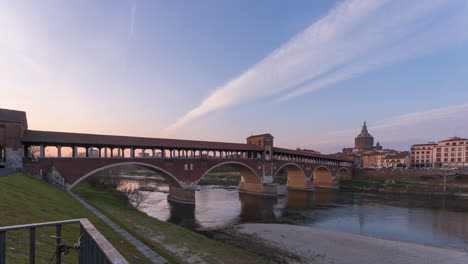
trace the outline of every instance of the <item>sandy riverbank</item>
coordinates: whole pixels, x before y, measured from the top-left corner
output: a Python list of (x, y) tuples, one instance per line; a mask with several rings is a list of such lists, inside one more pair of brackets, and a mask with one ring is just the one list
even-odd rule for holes
[[(293, 263), (360, 264), (394, 264), (408, 263), (417, 264), (445, 263), (456, 264), (468, 264), (468, 251), (457, 249), (432, 246), (407, 242), (363, 236), (355, 234), (338, 232), (314, 228), (280, 224), (242, 224), (223, 232), (225, 241), (247, 248), (262, 255), (275, 263)], [(220, 239), (220, 234), (216, 234), (216, 238)]]

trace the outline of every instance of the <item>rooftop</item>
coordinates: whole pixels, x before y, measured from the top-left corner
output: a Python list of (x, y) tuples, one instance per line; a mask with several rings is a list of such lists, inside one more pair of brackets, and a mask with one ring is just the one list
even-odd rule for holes
[(266, 133), (264, 134), (252, 135), (247, 138), (247, 139), (257, 137), (263, 137), (274, 138), (270, 133)]
[(432, 145), (436, 145), (436, 143), (432, 142), (428, 143), (418, 144), (414, 144), (411, 146), (423, 146)]
[(0, 121), (3, 122), (20, 123), (24, 123), (26, 126), (27, 128), (27, 121), (26, 114), (24, 111), (20, 111), (14, 110), (4, 109), (0, 108)]
[(351, 160), (344, 158), (339, 158), (335, 156), (327, 155), (320, 154), (308, 151), (304, 151), (281, 148), (275, 147), (274, 146), (273, 151), (288, 154), (302, 156), (327, 159), (339, 161), (345, 161), (349, 162)]
[(446, 140), (442, 140), (438, 142), (456, 141), (461, 141), (459, 140), (463, 141), (468, 140), (467, 138), (453, 137), (450, 138)]
[(402, 152), (400, 153), (393, 154), (389, 154), (384, 158), (387, 159), (403, 159), (409, 156), (409, 153), (407, 152)]
[(232, 143), (220, 142), (202, 141), (190, 140), (172, 139), (158, 138), (136, 137), (109, 135), (86, 134), (80, 133), (76, 133), (58, 132), (46, 131), (26, 130), (21, 141), (31, 144), (39, 144), (64, 145), (64, 146), (73, 144), (91, 146), (116, 146), (164, 148), (200, 149), (218, 150), (222, 150), (226, 149), (230, 150), (249, 151), (263, 151), (261, 147), (252, 144)]

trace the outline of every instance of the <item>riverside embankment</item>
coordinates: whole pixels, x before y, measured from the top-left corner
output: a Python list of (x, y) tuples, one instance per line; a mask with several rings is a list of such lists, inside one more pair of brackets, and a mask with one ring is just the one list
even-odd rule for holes
[[(111, 192), (95, 189), (86, 185), (79, 185), (74, 191), (80, 195), (114, 222), (159, 254), (163, 256), (172, 263), (268, 263), (268, 261), (246, 250), (208, 238), (179, 226), (152, 218), (129, 205), (125, 200)], [(82, 218), (88, 218), (99, 231), (130, 263), (153, 263), (150, 259), (146, 258), (132, 243), (96, 216), (68, 193), (45, 182), (22, 174), (15, 174), (0, 178), (0, 226), (4, 226)], [(7, 233), (7, 263), (27, 263), (29, 254), (29, 233), (17, 231), (12, 231)], [(49, 263), (54, 251), (56, 244), (54, 227), (39, 228), (36, 234), (36, 263)], [(79, 237), (79, 225), (69, 225), (62, 230), (62, 242), (70, 244), (76, 243)], [(77, 253), (72, 250), (69, 254), (62, 257), (63, 263), (76, 263)]]
[(468, 196), (468, 171), (464, 171), (422, 170), (407, 170), (403, 169), (397, 170), (384, 170), (362, 169), (355, 169), (352, 180), (340, 181), (340, 188), (345, 189), (371, 192), (428, 195), (435, 195)]
[[(131, 263), (153, 263), (144, 256), (128, 241), (116, 232), (76, 200), (64, 191), (36, 178), (29, 177), (23, 174), (12, 174), (0, 178), (0, 226), (5, 226), (83, 218), (87, 218), (112, 245)], [(7, 263), (29, 263), (29, 234), (22, 231), (12, 231), (7, 233), (6, 242), (6, 255)], [(56, 245), (55, 232), (55, 227), (37, 228), (36, 239), (36, 263), (49, 263)], [(78, 241), (80, 230), (79, 225), (66, 225), (62, 231), (62, 242), (72, 245)], [(69, 254), (61, 256), (63, 263), (76, 263), (77, 251), (71, 250)]]
[[(465, 263), (468, 257), (463, 249), (446, 248), (359, 235), (345, 232), (330, 231), (316, 228), (283, 224), (240, 224), (216, 229), (200, 231), (204, 236), (190, 232), (190, 235), (179, 231), (186, 229), (177, 228), (173, 225), (153, 219), (147, 215), (126, 206), (124, 202), (110, 192), (97, 189), (88, 185), (82, 184), (75, 191), (97, 207), (103, 212), (117, 221), (128, 230), (133, 233), (146, 243), (170, 252), (178, 258), (183, 258), (185, 263), (258, 263), (269, 261), (273, 263), (379, 263), (387, 264), (400, 263), (455, 263)], [(254, 207), (257, 214), (272, 215), (263, 207)], [(323, 196), (316, 200), (322, 209), (317, 208), (313, 211), (323, 211)], [(172, 215), (183, 221), (190, 221), (194, 216), (184, 219), (179, 215)], [(249, 255), (248, 251), (260, 255), (263, 259)], [(375, 218), (376, 214), (366, 214), (367, 217)], [(320, 221), (321, 217), (315, 214), (314, 218)], [(186, 207), (183, 213), (190, 215)], [(224, 192), (223, 188), (214, 190)], [(366, 222), (372, 219), (362, 219)], [(266, 221), (274, 220), (269, 217)], [(203, 209), (204, 214), (209, 213)], [(395, 253), (398, 257), (392, 257)], [(215, 239), (219, 241), (214, 244)]]
[(358, 263), (363, 264), (399, 264), (403, 263), (422, 264), (437, 264), (441, 263), (460, 264), (468, 263), (468, 251), (459, 249), (440, 247), (372, 237), (307, 227), (279, 224), (241, 224), (212, 236), (222, 239), (229, 240), (238, 245), (247, 245), (261, 254), (265, 254), (275, 251), (278, 263), (352, 264)]
[(269, 261), (258, 256), (251, 251), (211, 239), (180, 226), (153, 218), (144, 213), (139, 211), (134, 207), (130, 205), (122, 193), (110, 190), (92, 186), (86, 183), (80, 183), (72, 191), (78, 195), (114, 222), (155, 251), (162, 255), (171, 257), (171, 262), (178, 263), (253, 263), (269, 263)]

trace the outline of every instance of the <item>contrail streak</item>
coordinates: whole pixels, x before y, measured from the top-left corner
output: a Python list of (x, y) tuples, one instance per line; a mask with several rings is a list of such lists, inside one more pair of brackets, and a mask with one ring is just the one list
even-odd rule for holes
[(462, 8), (466, 3), (460, 0), (390, 1), (388, 0), (347, 0), (332, 9), (329, 13), (239, 76), (219, 87), (198, 106), (188, 112), (165, 130), (170, 132), (207, 113), (261, 97), (270, 96), (283, 92), (288, 92), (278, 100), (284, 101), (325, 86), (349, 79), (372, 70), (446, 47), (459, 40), (458, 32), (449, 28), (457, 28), (458, 18), (463, 15)]

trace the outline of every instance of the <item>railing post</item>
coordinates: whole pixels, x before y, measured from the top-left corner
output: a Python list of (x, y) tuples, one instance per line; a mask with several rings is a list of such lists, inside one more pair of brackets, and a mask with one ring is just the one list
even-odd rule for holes
[(5, 264), (6, 262), (6, 231), (2, 231), (1, 233), (0, 231), (0, 264)]
[(61, 224), (58, 224), (56, 227), (56, 264), (61, 264), (61, 253), (59, 251), (60, 245), (61, 247), (61, 242), (62, 228)]
[(80, 222), (80, 229), (79, 244), (80, 246), (78, 258), (78, 262), (79, 264), (83, 264), (86, 263), (85, 260), (85, 255), (84, 253), (86, 252), (85, 243), (85, 231), (83, 226)]
[(34, 264), (35, 262), (35, 228), (30, 228), (30, 247), (29, 258), (29, 262), (30, 264)]

